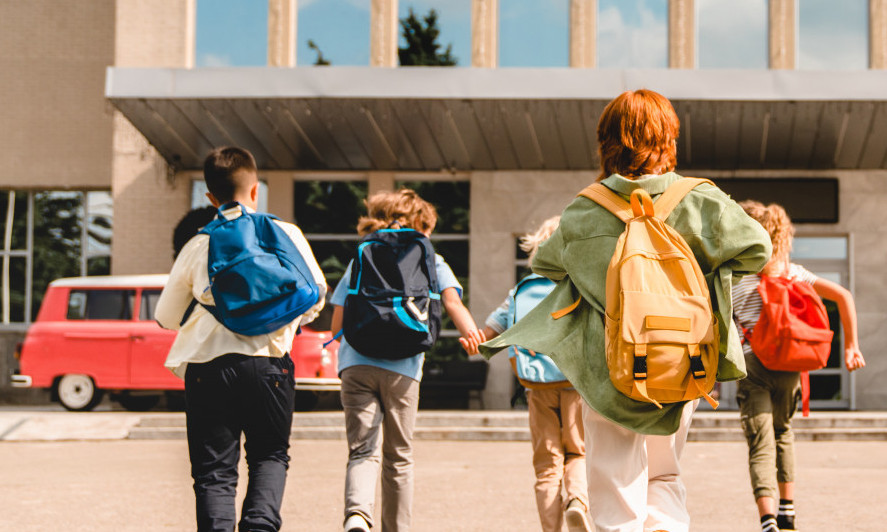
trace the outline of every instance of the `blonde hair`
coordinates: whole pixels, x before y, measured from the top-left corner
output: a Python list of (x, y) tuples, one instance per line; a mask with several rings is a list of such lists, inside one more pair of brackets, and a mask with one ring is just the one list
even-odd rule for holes
[(788, 266), (794, 232), (794, 227), (787, 213), (783, 207), (775, 203), (766, 205), (754, 200), (747, 200), (738, 203), (748, 215), (760, 223), (768, 233), (771, 239), (773, 250), (771, 260), (764, 270), (781, 270)]
[(531, 262), (539, 246), (548, 239), (558, 226), (561, 217), (558, 215), (545, 220), (535, 232), (528, 233), (520, 238), (520, 249), (527, 253)]
[(437, 213), (435, 207), (423, 199), (414, 191), (410, 189), (403, 188), (396, 191), (385, 191), (371, 195), (365, 202), (367, 209), (367, 215), (359, 218), (357, 226), (357, 231), (361, 236), (396, 225), (405, 228), (410, 228), (425, 233), (431, 233), (437, 222)]

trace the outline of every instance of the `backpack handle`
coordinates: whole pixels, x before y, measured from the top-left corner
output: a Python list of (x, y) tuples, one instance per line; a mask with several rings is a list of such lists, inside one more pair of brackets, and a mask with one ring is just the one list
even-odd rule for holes
[(640, 187), (631, 192), (630, 201), (634, 218), (644, 216), (654, 217), (654, 211), (653, 202), (648, 192)]

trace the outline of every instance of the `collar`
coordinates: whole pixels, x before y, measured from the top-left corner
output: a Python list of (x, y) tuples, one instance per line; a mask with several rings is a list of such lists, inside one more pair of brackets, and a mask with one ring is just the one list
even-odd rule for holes
[(231, 220), (241, 216), (243, 212), (241, 208), (245, 209), (247, 213), (255, 213), (256, 211), (250, 207), (242, 204), (238, 202), (232, 202), (222, 206), (222, 214), (226, 219)]
[(661, 175), (645, 176), (642, 179), (632, 180), (615, 173), (600, 182), (616, 193), (626, 196), (630, 196), (633, 191), (638, 188), (642, 188), (648, 192), (651, 196), (663, 193), (669, 186), (681, 177), (674, 172), (669, 172)]

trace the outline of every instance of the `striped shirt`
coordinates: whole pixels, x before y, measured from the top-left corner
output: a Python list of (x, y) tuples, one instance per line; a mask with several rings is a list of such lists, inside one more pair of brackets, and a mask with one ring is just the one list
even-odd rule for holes
[[(753, 329), (760, 316), (762, 304), (761, 296), (757, 289), (760, 281), (760, 275), (748, 275), (733, 285), (732, 292), (734, 319), (738, 329), (740, 337), (743, 341), (743, 352), (748, 355), (752, 354), (750, 345), (744, 340), (743, 329)], [(790, 263), (787, 277), (792, 280), (804, 282), (813, 285), (819, 277), (802, 266), (794, 263)]]

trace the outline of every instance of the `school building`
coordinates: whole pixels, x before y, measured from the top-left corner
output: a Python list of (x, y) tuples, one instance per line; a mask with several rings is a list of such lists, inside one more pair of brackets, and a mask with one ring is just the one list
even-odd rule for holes
[[(557, 213), (600, 172), (594, 131), (603, 106), (624, 90), (650, 87), (671, 99), (681, 119), (678, 172), (713, 179), (736, 198), (783, 202), (798, 225), (794, 260), (852, 290), (857, 302), (860, 342), (868, 367), (850, 376), (843, 368), (839, 339), (829, 367), (813, 375), (813, 409), (886, 409), (887, 391), (880, 379), (887, 369), (887, 217), (887, 0), (865, 0), (863, 68), (802, 69), (799, 64), (802, 5), (795, 0), (762, 0), (762, 68), (703, 68), (701, 0), (659, 0), (668, 13), (662, 33), (665, 68), (614, 68), (600, 63), (603, 0), (566, 0), (568, 64), (561, 68), (500, 67), (500, 1), (470, 0), (470, 67), (397, 67), (399, 0), (368, 0), (369, 63), (364, 66), (308, 67), (296, 58), (298, 0), (268, 0), (267, 67), (195, 68), (196, 0), (92, 0), (88, 2), (29, 1), (0, 3), (0, 165), (0, 226), (3, 230), (0, 324), (0, 396), (9, 391), (7, 375), (15, 365), (12, 352), (35, 314), (48, 277), (107, 273), (124, 274), (167, 272), (172, 263), (171, 234), (180, 217), (203, 200), (200, 170), (204, 156), (214, 146), (236, 144), (253, 151), (258, 161), (267, 211), (301, 225), (331, 281), (336, 282), (356, 240), (353, 227), (366, 194), (403, 185), (414, 187), (442, 211), (434, 243), (464, 282), (471, 311), (480, 324), (527, 268), (516, 238)], [(515, 386), (504, 354), (490, 361), (483, 406), (507, 409)], [(720, 390), (729, 407), (734, 388), (729, 384)]]

